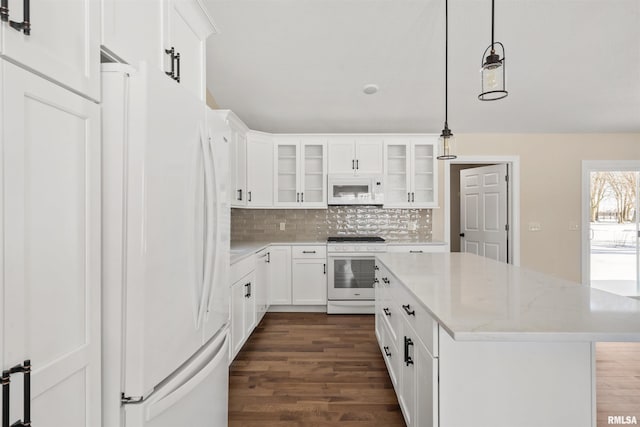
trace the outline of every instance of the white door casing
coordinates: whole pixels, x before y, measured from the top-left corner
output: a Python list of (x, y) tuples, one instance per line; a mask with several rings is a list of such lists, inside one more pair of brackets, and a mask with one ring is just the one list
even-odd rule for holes
[[(3, 272), (2, 283), (2, 369), (7, 369), (30, 358), (32, 364), (31, 387), (32, 421), (34, 425), (63, 425), (73, 427), (100, 425), (100, 193), (100, 110), (98, 105), (5, 61), (0, 59), (0, 97), (4, 106), (11, 106), (1, 111), (2, 157), (0, 181), (4, 192), (2, 199)], [(22, 417), (22, 375), (13, 375), (11, 390), (11, 423)]]
[(507, 208), (507, 164), (501, 164), (461, 170), (460, 188), (461, 208), (460, 216), (461, 226), (461, 249), (466, 252), (473, 253), (503, 262), (507, 262), (508, 213)]

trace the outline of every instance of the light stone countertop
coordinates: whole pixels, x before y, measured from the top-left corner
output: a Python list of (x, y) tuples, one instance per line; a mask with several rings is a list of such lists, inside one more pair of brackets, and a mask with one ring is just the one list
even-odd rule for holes
[(587, 286), (556, 278), (526, 269), (465, 253), (388, 254), (377, 254), (378, 260), (421, 302), (424, 307), (456, 341), (640, 341), (640, 301), (594, 289)]
[[(230, 264), (232, 265), (242, 260), (251, 255), (256, 253), (269, 246), (276, 245), (327, 245), (326, 239), (321, 241), (306, 241), (264, 242), (231, 242)], [(399, 242), (395, 241), (385, 243), (389, 246), (402, 246), (425, 245), (445, 245), (445, 242), (438, 241), (426, 242)]]

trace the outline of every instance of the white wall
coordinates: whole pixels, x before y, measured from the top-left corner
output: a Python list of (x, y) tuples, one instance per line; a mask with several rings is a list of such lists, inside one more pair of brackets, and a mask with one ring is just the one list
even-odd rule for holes
[[(577, 231), (569, 231), (569, 223), (581, 223), (581, 170), (582, 160), (617, 160), (640, 159), (640, 134), (456, 134), (455, 154), (473, 156), (473, 155), (520, 156), (521, 178), (521, 219), (521, 266), (575, 281), (580, 281), (581, 270), (580, 265), (581, 247), (579, 226)], [(433, 240), (444, 240), (444, 209), (433, 209)], [(439, 189), (439, 206), (444, 207), (444, 168), (440, 166)], [(528, 222), (540, 222), (543, 230), (536, 232), (528, 232)]]

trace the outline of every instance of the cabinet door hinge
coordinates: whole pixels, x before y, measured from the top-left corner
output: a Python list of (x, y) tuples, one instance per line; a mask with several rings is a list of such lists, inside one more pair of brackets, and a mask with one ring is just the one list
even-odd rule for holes
[(509, 231), (509, 224), (505, 224), (505, 231)]

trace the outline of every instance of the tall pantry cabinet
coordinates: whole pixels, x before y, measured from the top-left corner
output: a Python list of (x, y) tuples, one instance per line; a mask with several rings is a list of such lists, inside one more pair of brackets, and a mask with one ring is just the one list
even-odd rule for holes
[(0, 233), (2, 240), (0, 261), (3, 274), (0, 279), (0, 366), (2, 370), (3, 421), (76, 427), (100, 424), (100, 124), (99, 39), (100, 17), (99, 4), (90, 0), (45, 1), (31, 0), (29, 13), (25, 15), (22, 1), (9, 0), (0, 23), (0, 178)]

